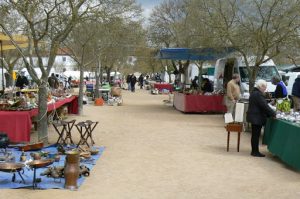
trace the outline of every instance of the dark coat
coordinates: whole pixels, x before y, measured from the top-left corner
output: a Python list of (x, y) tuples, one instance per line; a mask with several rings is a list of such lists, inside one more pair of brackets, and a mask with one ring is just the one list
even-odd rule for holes
[(271, 109), (267, 103), (267, 102), (264, 96), (263, 97), (263, 93), (256, 88), (254, 88), (254, 89), (250, 96), (249, 101), (249, 105), (247, 115), (247, 122), (257, 125), (265, 125), (268, 116), (269, 117), (274, 117), (276, 116), (276, 112)]
[(17, 80), (16, 81), (15, 86), (21, 88), (19, 89), (23, 89), (25, 86), (29, 85), (29, 81), (28, 81), (27, 77), (23, 76), (18, 76)]
[(298, 78), (300, 77), (296, 78), (292, 88), (292, 95), (300, 98), (300, 78)]
[(131, 78), (131, 86), (134, 86), (136, 84), (137, 80), (137, 78), (133, 75)]

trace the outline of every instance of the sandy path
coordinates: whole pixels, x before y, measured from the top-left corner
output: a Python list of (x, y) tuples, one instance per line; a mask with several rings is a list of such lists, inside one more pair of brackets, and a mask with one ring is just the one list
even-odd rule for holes
[[(230, 153), (226, 152), (226, 133), (224, 127), (222, 115), (182, 114), (171, 107), (163, 105), (162, 100), (169, 98), (165, 95), (155, 96), (139, 90), (135, 93), (123, 92), (124, 106), (116, 107), (107, 106), (97, 107), (90, 105), (85, 106), (83, 117), (75, 117), (78, 121), (88, 119), (101, 121), (95, 133), (96, 144), (107, 147), (103, 155), (92, 171), (91, 175), (76, 192), (61, 190), (1, 190), (1, 199), (6, 197), (27, 199), (40, 198), (70, 198), (75, 199), (79, 198), (126, 199), (163, 199), (240, 198), (246, 199), (259, 198), (300, 198), (300, 174), (286, 167), (268, 153), (268, 158), (254, 158), (250, 156), (250, 136), (246, 133), (242, 134), (240, 152), (236, 153), (236, 135), (232, 135)], [(57, 136), (51, 129), (50, 134), (50, 141), (55, 142)], [(261, 150), (266, 153), (266, 147)]]

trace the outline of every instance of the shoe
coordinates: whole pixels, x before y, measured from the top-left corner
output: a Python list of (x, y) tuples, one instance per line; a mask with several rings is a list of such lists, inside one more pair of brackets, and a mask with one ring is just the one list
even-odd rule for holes
[(258, 157), (265, 157), (265, 155), (259, 152), (254, 153), (252, 152), (251, 151), (251, 156)]

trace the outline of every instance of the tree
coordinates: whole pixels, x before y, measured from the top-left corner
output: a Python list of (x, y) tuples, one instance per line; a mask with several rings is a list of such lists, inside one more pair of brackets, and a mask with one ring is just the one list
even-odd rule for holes
[[(101, 39), (106, 42), (102, 42), (101, 51), (100, 56), (101, 64), (106, 73), (108, 78), (110, 73), (113, 69), (117, 71), (121, 69), (123, 65), (127, 65), (128, 57), (134, 55), (140, 43), (139, 42), (143, 37), (143, 33), (141, 25), (141, 21), (136, 21), (128, 19), (113, 17), (115, 18), (111, 18), (110, 22), (104, 25), (104, 33), (101, 38)], [(131, 31), (134, 29), (136, 31)]]
[[(220, 46), (232, 47), (244, 58), (250, 78), (249, 82), (251, 91), (254, 86), (257, 74), (261, 64), (281, 54), (291, 43), (296, 38), (300, 36), (298, 32), (300, 23), (299, 17), (300, 2), (296, 0), (256, 0), (250, 1), (242, 0), (238, 1), (234, 0), (222, 1), (217, 0), (205, 1), (198, 1), (194, 0), (192, 6), (194, 9), (198, 10), (199, 15), (198, 18), (200, 22), (204, 15), (205, 21), (205, 29), (209, 30), (214, 44)], [(254, 61), (254, 67), (250, 67), (250, 63)], [(202, 27), (204, 23), (201, 23)]]
[(86, 71), (90, 65), (96, 62), (98, 58), (99, 51), (97, 45), (93, 45), (96, 43), (95, 40), (95, 35), (97, 35), (97, 24), (90, 21), (85, 21), (85, 23), (81, 23), (75, 27), (70, 35), (70, 39), (66, 42), (64, 42), (64, 43), (71, 52), (71, 56), (79, 66), (80, 73), (79, 96), (78, 100), (79, 112), (80, 116), (83, 112), (83, 98), (84, 76), (84, 71)]
[[(32, 1), (26, 0), (22, 1), (6, 0), (1, 2), (1, 7), (8, 7), (10, 13), (16, 15), (22, 23), (22, 30), (28, 35), (29, 43), (29, 56), (31, 59), (34, 54), (38, 60), (38, 65), (42, 73), (42, 77), (38, 78), (36, 73), (33, 69), (32, 64), (26, 58), (21, 48), (16, 45), (22, 57), (26, 67), (30, 75), (39, 88), (39, 98), (38, 102), (39, 106), (38, 123), (38, 140), (47, 142), (48, 138), (47, 123), (47, 80), (55, 59), (57, 51), (63, 41), (67, 38), (69, 34), (79, 21), (79, 19), (86, 17), (90, 13), (94, 11), (96, 7), (92, 4), (95, 2), (84, 0), (66, 0), (46, 1), (38, 0)], [(8, 24), (1, 21), (0, 25), (6, 34), (10, 35)], [(42, 58), (43, 53), (48, 55), (48, 59), (46, 64), (43, 63)]]
[[(177, 0), (170, 0), (166, 1), (163, 1), (160, 5), (155, 8), (150, 16), (149, 23), (148, 32), (148, 36), (151, 44), (158, 48), (162, 48), (164, 47), (168, 48), (173, 47), (184, 47), (188, 48), (192, 47), (194, 42), (193, 35), (191, 31), (192, 27), (190, 22), (191, 18), (190, 12), (188, 9), (190, 4), (190, 0), (183, 0), (185, 1)], [(170, 62), (172, 63), (168, 66), (172, 66), (174, 71), (177, 76), (177, 78), (180, 82), (182, 73), (185, 76), (187, 76), (187, 71), (190, 61), (188, 60), (185, 62), (179, 60), (176, 64), (175, 60)], [(187, 84), (187, 80), (185, 77), (185, 81)]]

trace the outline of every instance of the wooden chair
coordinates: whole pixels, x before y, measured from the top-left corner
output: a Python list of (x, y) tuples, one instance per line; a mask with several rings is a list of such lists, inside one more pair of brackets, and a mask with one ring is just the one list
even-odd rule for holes
[(236, 132), (238, 133), (237, 148), (237, 152), (239, 152), (240, 142), (240, 135), (243, 130), (243, 125), (239, 123), (230, 123), (226, 125), (225, 128), (228, 133), (227, 140), (227, 152), (229, 151), (229, 147), (230, 135), (231, 132)]

